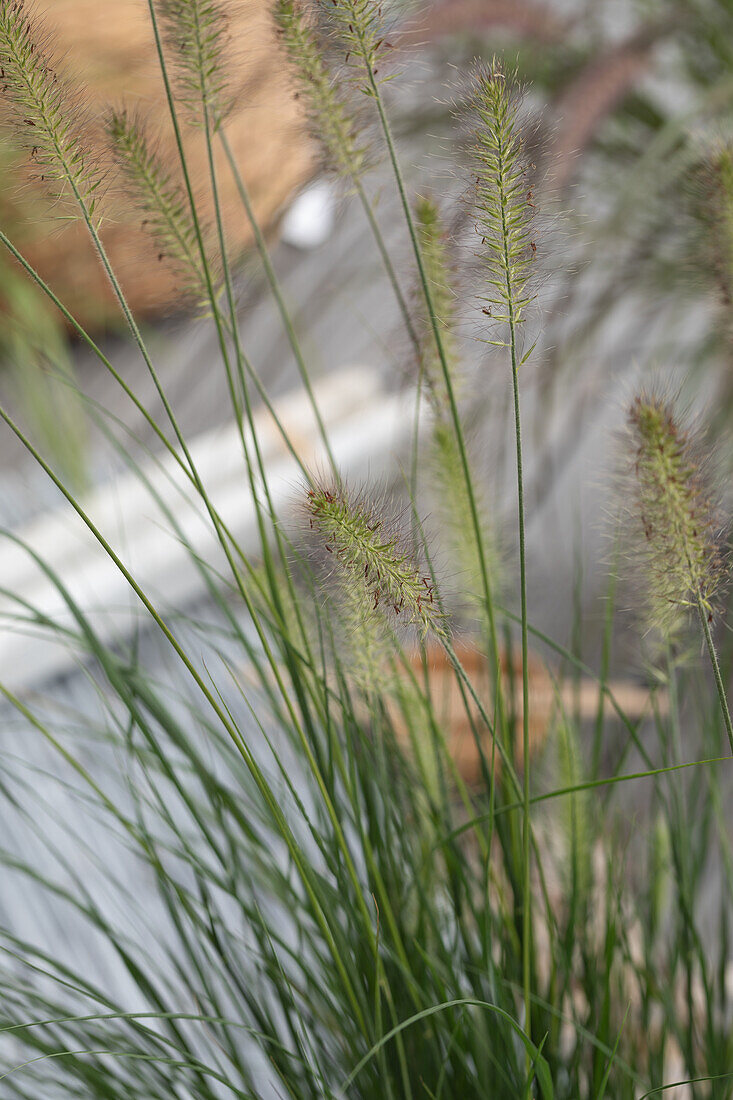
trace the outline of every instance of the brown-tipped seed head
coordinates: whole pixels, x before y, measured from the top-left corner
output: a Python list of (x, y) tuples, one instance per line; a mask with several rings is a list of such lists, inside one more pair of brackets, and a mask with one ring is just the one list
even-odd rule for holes
[(360, 586), (374, 611), (380, 609), (400, 621), (417, 626), (422, 630), (442, 633), (441, 617), (431, 579), (422, 573), (409, 550), (404, 545), (399, 532), (362, 497), (351, 497), (344, 487), (316, 485), (306, 489), (306, 504), (312, 528), (319, 533), (324, 549), (336, 568), (349, 575), (352, 584)]
[(669, 632), (679, 617), (680, 610), (697, 607), (708, 617), (712, 615), (715, 599), (720, 592), (724, 577), (724, 561), (715, 510), (704, 482), (694, 440), (678, 423), (673, 405), (658, 395), (643, 394), (636, 397), (629, 410), (628, 421), (633, 441), (633, 463), (636, 503), (640, 522), (643, 554), (648, 573), (650, 609), (658, 626)]
[(0, 84), (3, 94), (5, 122), (11, 124), (20, 143), (29, 150), (36, 177), (45, 183), (55, 199), (70, 199), (74, 205), (83, 205), (88, 219), (97, 222), (95, 209), (104, 187), (104, 176), (90, 151), (90, 135), (95, 129), (94, 121), (80, 91), (71, 89), (59, 75), (55, 58), (48, 50), (48, 37), (32, 3), (21, 0), (0, 0)]

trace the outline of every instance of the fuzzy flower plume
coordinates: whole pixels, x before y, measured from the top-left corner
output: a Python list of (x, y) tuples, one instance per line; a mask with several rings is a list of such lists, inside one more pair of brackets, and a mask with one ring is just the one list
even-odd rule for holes
[(167, 44), (177, 69), (179, 95), (195, 116), (203, 110), (209, 125), (216, 129), (229, 108), (228, 75), (226, 56), (229, 39), (228, 21), (223, 3), (219, 0), (157, 0)]
[[(415, 224), (435, 313), (441, 329), (443, 348), (452, 375), (454, 374), (458, 358), (454, 335), (458, 297), (454, 288), (455, 272), (450, 261), (448, 238), (436, 203), (431, 197), (419, 197), (415, 204)], [(418, 301), (418, 333), (421, 367), (427, 386), (428, 397), (438, 420), (445, 420), (450, 413), (442, 367), (438, 354), (431, 322), (424, 307), (424, 296), (420, 293)]]
[(644, 540), (642, 554), (649, 581), (650, 612), (663, 631), (671, 632), (683, 611), (696, 608), (709, 618), (723, 583), (724, 565), (714, 507), (705, 485), (694, 439), (678, 424), (672, 404), (658, 395), (642, 394), (633, 401), (627, 417), (633, 443), (635, 495)]
[(366, 96), (374, 96), (373, 82), (384, 78), (379, 77), (381, 60), (387, 50), (391, 50), (381, 0), (332, 0), (326, 5), (338, 36), (339, 44), (345, 52), (344, 58), (347, 69), (353, 65), (357, 86)]
[(196, 301), (203, 303), (208, 299), (207, 285), (194, 226), (187, 197), (182, 187), (163, 164), (157, 152), (150, 144), (141, 121), (124, 110), (112, 110), (107, 118), (106, 129), (119, 168), (132, 190), (162, 258), (172, 261), (184, 280), (185, 288)]
[(400, 533), (362, 496), (353, 497), (341, 486), (326, 487), (321, 485), (307, 489), (306, 504), (311, 526), (321, 537), (325, 551), (332, 556), (334, 565), (354, 588), (358, 587), (374, 611), (380, 610), (425, 631), (431, 630), (439, 634), (443, 631), (431, 581), (420, 570), (413, 556), (403, 543)]
[(709, 168), (710, 182), (709, 186), (710, 226), (710, 235), (714, 253), (713, 258), (714, 268), (720, 287), (723, 300), (728, 307), (733, 306), (733, 144), (728, 143), (720, 148), (711, 160)]
[(515, 326), (523, 321), (526, 308), (532, 300), (530, 282), (536, 249), (531, 229), (534, 212), (533, 192), (529, 182), (529, 166), (525, 164), (519, 115), (520, 98), (498, 62), (494, 60), (490, 66), (478, 68), (473, 93), (473, 106), (476, 122), (473, 145), (475, 176), (475, 200), (477, 225), (488, 269), (490, 289), (485, 297), (484, 312), (500, 322)]
[(81, 102), (64, 84), (44, 47), (44, 37), (25, 0), (0, 0), (0, 78), (5, 104), (16, 130), (38, 170), (37, 176), (53, 189), (57, 197), (70, 198), (84, 206), (90, 219), (94, 218), (103, 177), (86, 148), (83, 138), (92, 130), (91, 123)]
[(289, 60), (313, 130), (323, 149), (327, 162), (348, 179), (356, 179), (365, 167), (365, 151), (359, 141), (358, 127), (350, 111), (338, 93), (337, 86), (325, 63), (312, 29), (311, 21), (300, 0), (276, 0), (274, 8), (275, 25)]
[[(729, 144), (721, 152), (718, 158), (717, 167), (721, 197), (720, 208), (720, 218), (723, 234), (723, 245), (729, 284), (733, 281), (733, 147)], [(729, 301), (733, 296), (733, 289), (729, 286)]]

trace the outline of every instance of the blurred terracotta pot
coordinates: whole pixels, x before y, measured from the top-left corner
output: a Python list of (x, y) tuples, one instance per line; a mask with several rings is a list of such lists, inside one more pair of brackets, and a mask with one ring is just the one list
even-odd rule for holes
[[(225, 127), (261, 225), (271, 225), (279, 209), (310, 171), (309, 149), (295, 101), (278, 56), (267, 0), (238, 0), (229, 8), (235, 82), (245, 89)], [(176, 166), (176, 154), (146, 4), (138, 0), (117, 0), (112, 4), (93, 0), (53, 0), (43, 8), (43, 23), (59, 74), (86, 87), (92, 114), (102, 120), (107, 105), (124, 103), (149, 119), (165, 164)], [(12, 178), (0, 203), (6, 225), (16, 226), (16, 239), (27, 257), (77, 317), (92, 328), (117, 319), (120, 314), (82, 226), (64, 221), (46, 203), (33, 201), (33, 189), (44, 185), (20, 180), (21, 188), (12, 187)], [(176, 276), (141, 225), (142, 216), (131, 201), (114, 194), (114, 217), (103, 224), (103, 239), (135, 313), (149, 318), (175, 307), (179, 298)], [(250, 230), (224, 157), (216, 151), (226, 229), (233, 253), (241, 252), (251, 241)], [(195, 188), (202, 199), (203, 216), (211, 215), (203, 139), (199, 131), (186, 126), (187, 151)], [(31, 173), (26, 158), (13, 169), (26, 177)], [(33, 218), (26, 217), (30, 201), (33, 209)]]
[[(436, 714), (445, 733), (447, 747), (463, 779), (472, 786), (482, 780), (481, 760), (472, 727), (472, 721), (483, 740), (483, 750), (490, 761), (492, 753), (491, 738), (481, 718), (476, 704), (469, 699), (467, 708), (462, 695), (459, 682), (442, 646), (431, 642), (427, 650), (431, 697)], [(530, 656), (530, 750), (533, 755), (545, 741), (554, 710), (549, 674), (539, 660)], [(490, 672), (487, 661), (471, 642), (454, 638), (453, 642), (456, 653), (487, 713), (493, 716), (494, 706)], [(520, 652), (513, 652), (509, 660), (502, 655), (502, 683), (505, 699), (511, 700), (521, 738), (522, 702), (522, 668)], [(422, 658), (417, 650), (410, 658), (417, 680), (422, 683)], [(394, 718), (398, 736), (409, 737), (395, 713)], [(516, 752), (518, 766), (523, 761), (521, 740)], [(502, 762), (497, 751), (495, 762), (498, 770)]]
[[(448, 748), (464, 780), (472, 785), (482, 782), (482, 763), (472, 727), (472, 721), (483, 740), (483, 752), (490, 761), (492, 753), (491, 738), (473, 701), (464, 702), (457, 677), (442, 647), (432, 642), (427, 650), (431, 697), (437, 715), (445, 732)], [(577, 683), (558, 684), (545, 663), (530, 652), (528, 661), (529, 681), (529, 734), (530, 754), (534, 755), (541, 749), (560, 714), (577, 715), (580, 721), (594, 721), (599, 705), (599, 687), (596, 681), (584, 678)], [(453, 643), (457, 655), (488, 715), (494, 715), (494, 704), (490, 671), (486, 659), (470, 641), (454, 638)], [(505, 699), (509, 701), (519, 734), (515, 754), (517, 767), (521, 768), (523, 761), (522, 730), (522, 650), (515, 649), (501, 657), (502, 686)], [(610, 694), (627, 718), (635, 720), (650, 712), (650, 693), (639, 685), (623, 680), (609, 682), (607, 686)], [(410, 658), (417, 680), (422, 683), (422, 655), (416, 650)], [(395, 709), (393, 717), (397, 734), (407, 742), (410, 734)], [(666, 713), (667, 699), (665, 692), (658, 692), (656, 698), (657, 711)], [(611, 716), (615, 709), (608, 694), (603, 698), (604, 712)], [(495, 761), (497, 770), (502, 763), (497, 752)]]

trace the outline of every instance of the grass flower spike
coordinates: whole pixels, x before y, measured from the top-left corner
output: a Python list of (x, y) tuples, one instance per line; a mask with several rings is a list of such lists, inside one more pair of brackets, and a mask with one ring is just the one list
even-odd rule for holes
[(338, 93), (336, 85), (324, 61), (311, 29), (309, 21), (298, 0), (276, 0), (274, 11), (275, 23), (301, 91), (308, 116), (329, 163), (342, 175), (349, 179), (357, 179), (364, 170), (365, 152), (358, 139), (358, 127), (348, 108)]
[[(462, 468), (458, 442), (451, 421), (450, 401), (430, 319), (420, 295), (418, 334), (420, 342), (420, 364), (426, 391), (434, 416), (430, 471), (436, 511), (446, 535), (449, 549), (470, 604), (482, 620), (486, 612), (482, 580), (482, 564), (476, 540), (466, 536), (473, 523), (471, 505)], [(443, 348), (454, 394), (460, 393), (460, 363), (456, 337), (456, 324), (459, 296), (456, 287), (457, 277), (451, 261), (449, 239), (435, 201), (428, 197), (420, 197), (415, 204), (415, 222), (436, 318), (440, 327)], [(498, 536), (487, 520), (487, 514), (478, 489), (474, 486), (474, 495), (481, 531), (485, 563), (491, 576), (492, 590), (496, 593), (502, 566)]]
[[(274, 21), (298, 87), (313, 134), (323, 151), (326, 164), (354, 188), (369, 226), (413, 347), (419, 353), (418, 338), (391, 255), (377, 220), (372, 202), (364, 188), (363, 177), (374, 156), (374, 144), (365, 138), (360, 110), (353, 107), (353, 90), (343, 78), (344, 65), (334, 72), (313, 29), (313, 21), (302, 0), (275, 0)], [(340, 25), (342, 11), (335, 0), (333, 5), (324, 5), (330, 18)], [(374, 96), (377, 85), (369, 82), (360, 90)], [(358, 27), (354, 24), (351, 31), (357, 33)], [(346, 46), (346, 61), (350, 55)], [(372, 56), (368, 48), (365, 55)]]
[(224, 60), (229, 38), (225, 9), (219, 0), (160, 0), (159, 9), (166, 39), (177, 68), (179, 97), (195, 114), (203, 109), (211, 126), (216, 129), (227, 111), (229, 105), (227, 68)]
[(628, 419), (635, 445), (633, 454), (637, 501), (644, 539), (644, 555), (649, 581), (651, 611), (663, 631), (670, 635), (679, 622), (680, 614), (689, 609), (697, 610), (712, 666), (721, 709), (732, 753), (733, 749), (733, 725), (710, 626), (716, 599), (724, 584), (725, 562), (714, 508), (703, 478), (695, 440), (678, 424), (673, 406), (657, 395), (642, 394), (632, 403)]
[(518, 98), (495, 58), (490, 67), (478, 66), (472, 103), (477, 121), (474, 141), (476, 229), (480, 237), (488, 273), (488, 289), (483, 298), (483, 312), (508, 328), (508, 339), (493, 339), (491, 343), (508, 349), (511, 365), (516, 455), (522, 663), (523, 828), (522, 845), (522, 882), (523, 900), (522, 937), (524, 1010), (530, 1036), (532, 1031), (531, 977), (532, 963), (532, 907), (530, 873), (530, 707), (528, 669), (528, 620), (524, 477), (519, 382), (519, 369), (530, 355), (534, 345), (520, 358), (518, 330), (532, 297), (529, 287), (532, 262), (537, 248), (531, 237), (530, 225), (535, 208), (523, 154), (522, 134), (518, 116)]
[(57, 197), (68, 197), (85, 204), (90, 218), (94, 219), (97, 200), (103, 177), (80, 136), (89, 134), (90, 124), (78, 95), (70, 93), (56, 71), (55, 62), (45, 52), (41, 35), (23, 0), (0, 0), (0, 61), (4, 99), (17, 133), (30, 151), (32, 162), (37, 166), (39, 179), (55, 187)]
[(724, 580), (719, 537), (714, 510), (702, 477), (694, 440), (679, 425), (672, 404), (657, 395), (644, 393), (635, 399), (629, 411), (628, 418), (634, 444), (633, 454), (637, 504), (644, 537), (644, 554), (649, 580), (652, 613), (661, 627), (671, 628), (680, 610), (701, 607), (707, 617), (712, 616), (715, 599)]
[(163, 257), (172, 261), (183, 276), (186, 290), (200, 302), (207, 301), (208, 291), (201, 256), (186, 194), (182, 186), (175, 181), (148, 140), (142, 122), (124, 110), (113, 110), (108, 117), (106, 128), (120, 170), (132, 189), (146, 220), (147, 225)]
[(352, 498), (345, 488), (317, 486), (307, 490), (307, 508), (312, 528), (322, 536), (325, 551), (332, 556), (337, 568), (350, 575), (353, 584), (361, 587), (375, 611), (379, 608), (407, 623), (442, 634), (443, 630), (431, 580), (421, 572), (412, 555), (403, 545), (400, 533), (362, 497)]
[(329, 13), (333, 19), (340, 43), (345, 51), (345, 62), (348, 67), (350, 61), (360, 74), (357, 78), (358, 87), (366, 96), (375, 96), (371, 80), (378, 75), (381, 58), (386, 50), (391, 49), (382, 5), (374, 0), (331, 0), (333, 7)]
[[(452, 376), (455, 372), (457, 357), (454, 335), (458, 297), (453, 285), (455, 274), (451, 268), (447, 235), (436, 203), (430, 197), (420, 197), (415, 204), (415, 220), (419, 244), (432, 297), (434, 311), (441, 330), (443, 350)], [(437, 419), (447, 421), (450, 411), (445, 381), (431, 324), (421, 295), (419, 304), (421, 315), (418, 328), (421, 370), (427, 386), (427, 393)]]
[(521, 128), (518, 117), (519, 97), (495, 59), (489, 68), (479, 67), (473, 99), (477, 123), (474, 144), (477, 226), (489, 271), (489, 291), (483, 299), (486, 303), (485, 312), (497, 321), (516, 326), (523, 321), (526, 308), (533, 298), (529, 288), (536, 245), (532, 238), (531, 225), (535, 209), (533, 191), (528, 181), (528, 166), (524, 163)]

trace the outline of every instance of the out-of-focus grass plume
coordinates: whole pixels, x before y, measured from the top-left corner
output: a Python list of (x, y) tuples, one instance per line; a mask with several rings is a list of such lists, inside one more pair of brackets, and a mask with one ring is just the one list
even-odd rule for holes
[(341, 96), (316, 41), (308, 12), (299, 0), (276, 0), (274, 11), (275, 24), (289, 60), (293, 77), (297, 84), (313, 132), (324, 153), (326, 163), (347, 179), (357, 178), (364, 168), (365, 153), (359, 134), (359, 128), (349, 105)]
[(206, 300), (208, 291), (204, 268), (192, 219), (188, 199), (182, 186), (165, 166), (160, 155), (148, 139), (142, 120), (123, 109), (114, 109), (109, 114), (106, 127), (116, 160), (127, 184), (136, 197), (148, 228), (160, 253), (173, 262), (182, 279), (184, 291), (199, 304)]
[(646, 611), (650, 625), (658, 628), (667, 636), (674, 635), (688, 610), (697, 608), (708, 618), (712, 616), (724, 582), (725, 562), (717, 515), (704, 473), (700, 442), (682, 427), (672, 402), (657, 393), (642, 393), (634, 399), (628, 413), (631, 447), (629, 459), (632, 470), (636, 551), (641, 557), (647, 582)]
[(162, 21), (167, 45), (175, 63), (179, 97), (194, 117), (205, 114), (207, 124), (215, 128), (220, 125), (229, 108), (229, 80), (230, 72), (226, 53), (229, 42), (229, 30), (226, 5), (220, 0), (160, 0), (158, 7)]
[[(485, 611), (481, 560), (475, 540), (465, 536), (474, 524), (457, 440), (451, 419), (450, 405), (443, 368), (438, 353), (431, 322), (426, 310), (424, 296), (416, 295), (417, 331), (419, 340), (421, 377), (433, 415), (432, 433), (428, 457), (431, 495), (444, 540), (454, 566), (454, 579), (473, 611), (482, 619)], [(454, 394), (460, 401), (461, 389), (459, 345), (456, 332), (459, 299), (456, 268), (451, 259), (451, 244), (436, 202), (432, 198), (423, 196), (415, 204), (415, 220), (434, 312), (440, 331), (443, 351)], [(490, 524), (484, 501), (477, 499), (484, 555), (494, 594), (500, 589), (503, 571), (498, 533)], [(479, 486), (474, 478), (474, 496), (480, 497)]]

